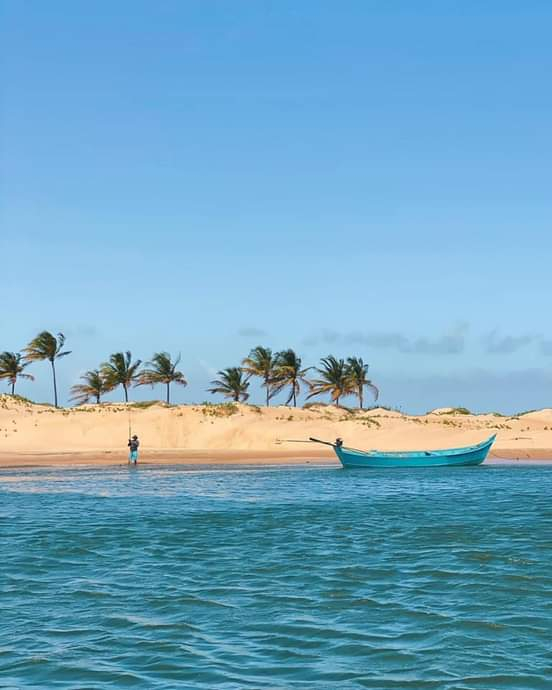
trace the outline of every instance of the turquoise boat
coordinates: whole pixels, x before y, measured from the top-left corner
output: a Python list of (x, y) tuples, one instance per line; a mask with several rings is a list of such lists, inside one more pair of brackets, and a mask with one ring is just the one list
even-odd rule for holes
[(333, 444), (310, 437), (310, 441), (332, 446), (344, 468), (378, 468), (417, 467), (468, 466), (480, 465), (486, 458), (497, 435), (493, 435), (486, 440), (478, 444), (465, 447), (440, 450), (420, 451), (387, 452), (375, 450), (365, 451), (349, 448), (343, 445), (343, 441), (338, 438)]

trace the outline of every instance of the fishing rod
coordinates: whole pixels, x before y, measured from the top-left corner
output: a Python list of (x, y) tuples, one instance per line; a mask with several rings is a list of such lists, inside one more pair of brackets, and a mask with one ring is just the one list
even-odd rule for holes
[(131, 410), (130, 405), (127, 400), (126, 406), (127, 404), (128, 422), (128, 438), (130, 439), (132, 434), (131, 419)]
[(298, 439), (277, 439), (276, 438), (275, 443), (279, 444), (282, 443), (310, 443), (310, 440)]

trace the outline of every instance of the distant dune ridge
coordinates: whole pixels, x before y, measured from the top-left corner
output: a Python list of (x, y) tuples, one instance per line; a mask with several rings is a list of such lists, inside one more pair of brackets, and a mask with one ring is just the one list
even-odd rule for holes
[(307, 408), (269, 407), (232, 403), (175, 405), (152, 403), (85, 405), (75, 408), (59, 409), (2, 395), (0, 399), (0, 464), (17, 464), (17, 458), (26, 456), (29, 462), (48, 456), (86, 456), (93, 461), (97, 459), (124, 460), (130, 422), (133, 432), (140, 436), (142, 460), (167, 458), (171, 460), (281, 459), (332, 458), (331, 449), (311, 444), (296, 443), (311, 436), (329, 440), (341, 436), (348, 446), (363, 449), (433, 449), (466, 445), (480, 441), (494, 433), (498, 434), (492, 455), (508, 458), (552, 458), (552, 409), (545, 409), (508, 417), (495, 414), (474, 415), (461, 408), (442, 408), (418, 417), (380, 408), (362, 411), (326, 405), (312, 405)]

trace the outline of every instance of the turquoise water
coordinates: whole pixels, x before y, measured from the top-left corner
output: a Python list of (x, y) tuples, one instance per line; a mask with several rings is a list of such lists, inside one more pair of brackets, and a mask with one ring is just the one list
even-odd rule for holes
[(460, 469), (345, 471), (331, 468), (189, 471), (183, 468), (0, 471), (0, 688), (42, 688), (331, 689), (551, 689), (552, 675), (552, 468), (498, 466)]

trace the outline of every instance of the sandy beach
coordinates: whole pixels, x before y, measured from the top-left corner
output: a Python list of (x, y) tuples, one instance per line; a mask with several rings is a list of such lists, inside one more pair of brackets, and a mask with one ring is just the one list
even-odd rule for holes
[(108, 404), (60, 409), (0, 396), (0, 467), (39, 466), (112, 465), (126, 462), (126, 447), (129, 425), (141, 438), (141, 462), (160, 464), (278, 464), (301, 463), (336, 464), (331, 448), (298, 442), (311, 436), (331, 440), (340, 435), (350, 447), (387, 450), (434, 449), (467, 445), (480, 441), (493, 433), (498, 434), (489, 459), (546, 460), (552, 457), (552, 409), (545, 409), (508, 417), (495, 414), (474, 415), (443, 408), (418, 417), (380, 408), (363, 411), (321, 405), (295, 409), (282, 406), (264, 408), (251, 405), (217, 404), (168, 406), (162, 403)]

